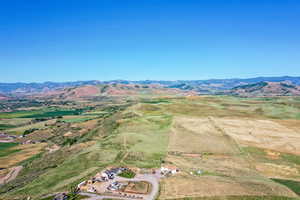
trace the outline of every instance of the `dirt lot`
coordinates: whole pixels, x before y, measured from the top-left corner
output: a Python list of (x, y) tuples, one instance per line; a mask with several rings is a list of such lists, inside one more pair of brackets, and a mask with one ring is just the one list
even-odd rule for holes
[(151, 191), (151, 184), (147, 182), (143, 181), (139, 181), (141, 182), (129, 182), (125, 189), (124, 190), (125, 193), (144, 194), (146, 194)]

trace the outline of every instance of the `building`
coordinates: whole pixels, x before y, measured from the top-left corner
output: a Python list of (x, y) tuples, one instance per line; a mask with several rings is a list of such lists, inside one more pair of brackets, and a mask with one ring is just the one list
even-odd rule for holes
[(160, 170), (162, 175), (173, 175), (179, 172), (179, 170), (176, 166), (168, 165), (164, 165), (166, 166), (162, 166)]

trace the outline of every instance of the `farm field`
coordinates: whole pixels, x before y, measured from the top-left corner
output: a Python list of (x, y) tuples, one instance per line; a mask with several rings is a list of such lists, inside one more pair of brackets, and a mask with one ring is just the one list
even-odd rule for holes
[(14, 153), (21, 150), (18, 149), (14, 149), (12, 148), (18, 145), (17, 143), (0, 143), (0, 157), (4, 157), (9, 155), (10, 154)]
[[(173, 165), (179, 169), (179, 173), (173, 176), (161, 179), (159, 199), (239, 199), (288, 199), (298, 198), (298, 183), (300, 179), (300, 148), (300, 124), (298, 123), (300, 110), (300, 102), (298, 98), (289, 97), (265, 98), (245, 98), (222, 96), (198, 96), (158, 98), (153, 97), (148, 99), (143, 96), (130, 104), (126, 99), (115, 104), (107, 104), (100, 101), (81, 102), (68, 109), (73, 110), (81, 110), (85, 107), (90, 109), (76, 114), (63, 111), (64, 115), (48, 116), (45, 121), (36, 121), (32, 111), (26, 109), (27, 114), (23, 111), (17, 116), (15, 112), (2, 114), (12, 127), (4, 127), (3, 131), (11, 135), (21, 135), (27, 130), (31, 130), (24, 137), (15, 139), (15, 145), (5, 147), (5, 153), (0, 158), (4, 174), (9, 169), (16, 166), (24, 166), (16, 179), (0, 187), (0, 197), (5, 199), (31, 196), (37, 198), (60, 191), (65, 191), (108, 166), (126, 166), (145, 169), (156, 169), (163, 165)], [(22, 123), (19, 119), (27, 120)], [(48, 113), (50, 109), (44, 108)], [(34, 118), (22, 118), (30, 116)]]
[(60, 110), (54, 109), (40, 109), (38, 110), (22, 110), (13, 112), (3, 113), (0, 114), (0, 118), (4, 119), (21, 118), (40, 118), (55, 117), (67, 115), (72, 115), (77, 114), (81, 112), (81, 110), (74, 110), (58, 109)]
[(8, 133), (12, 135), (22, 135), (26, 130), (35, 129), (41, 129), (45, 127), (45, 125), (50, 124), (48, 123), (52, 123), (56, 120), (46, 120), (48, 121), (39, 122), (26, 125), (20, 126), (21, 127), (12, 128), (8, 129), (7, 132)]
[(12, 167), (17, 165), (21, 162), (41, 152), (42, 150), (45, 146), (45, 144), (41, 143), (39, 144), (32, 144), (20, 145), (16, 145), (7, 149), (2, 151), (2, 155), (0, 157), (0, 168), (7, 168)]
[[(285, 168), (289, 173), (289, 178), (299, 178), (298, 169), (291, 170), (293, 174), (288, 170), (292, 169), (293, 163), (282, 165), (284, 162), (279, 165), (274, 164), (269, 166), (275, 168), (279, 172), (273, 171), (273, 174), (268, 174), (257, 167), (261, 164), (270, 164), (268, 163), (262, 163), (248, 154), (240, 144), (239, 140), (227, 134), (223, 127), (216, 124), (217, 119), (194, 119), (180, 118), (176, 119), (170, 135), (170, 142), (169, 149), (171, 154), (166, 157), (166, 162), (178, 166), (183, 172), (179, 175), (162, 181), (161, 199), (177, 198), (201, 196), (240, 195), (284, 196), (297, 197), (292, 192), (268, 179), (269, 177), (281, 175)], [(190, 174), (198, 170), (202, 171), (202, 175)], [(188, 155), (199, 155), (198, 157)], [(261, 142), (261, 146), (266, 143)], [(179, 122), (181, 126), (177, 126)], [(217, 134), (219, 138), (215, 138)], [(287, 142), (290, 139), (286, 138)], [(176, 152), (175, 156), (173, 152)]]

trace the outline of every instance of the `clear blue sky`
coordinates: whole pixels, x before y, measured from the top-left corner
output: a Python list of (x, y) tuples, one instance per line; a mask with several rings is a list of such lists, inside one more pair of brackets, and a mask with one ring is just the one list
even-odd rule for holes
[(0, 82), (11, 82), (95, 80), (128, 79), (132, 80), (155, 79), (173, 80), (180, 79), (198, 79), (289, 75), (300, 76), (300, 0), (165, 0), (0, 0)]

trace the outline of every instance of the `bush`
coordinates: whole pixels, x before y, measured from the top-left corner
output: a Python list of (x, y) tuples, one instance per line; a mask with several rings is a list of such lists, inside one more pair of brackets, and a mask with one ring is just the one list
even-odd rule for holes
[(132, 171), (130, 170), (126, 170), (124, 171), (118, 175), (118, 176), (126, 178), (134, 178), (135, 177), (135, 173)]
[(29, 134), (37, 130), (40, 130), (36, 128), (30, 128), (32, 129), (25, 130), (23, 133), (23, 137), (24, 137)]
[(78, 141), (78, 138), (76, 137), (74, 138), (67, 138), (63, 143), (63, 145), (70, 145), (70, 146), (74, 144)]

